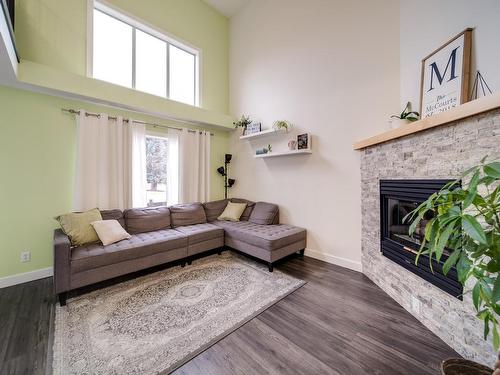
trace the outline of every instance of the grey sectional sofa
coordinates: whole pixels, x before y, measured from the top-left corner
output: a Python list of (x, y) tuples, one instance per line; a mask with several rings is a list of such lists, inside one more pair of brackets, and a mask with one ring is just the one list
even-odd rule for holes
[(239, 222), (218, 221), (217, 218), (227, 205), (228, 199), (201, 204), (195, 203), (164, 207), (137, 209), (100, 211), (104, 220), (115, 219), (132, 235), (130, 239), (106, 246), (96, 243), (78, 247), (72, 247), (69, 239), (60, 228), (54, 231), (54, 283), (61, 305), (65, 305), (68, 291), (126, 274), (158, 265), (181, 260), (181, 265), (190, 264), (194, 256), (217, 248), (220, 252), (225, 246), (268, 262), (269, 272), (273, 272), (273, 263), (286, 256), (296, 252), (303, 254), (306, 244), (306, 230), (289, 225), (279, 224), (279, 210), (277, 205), (263, 202), (254, 202), (234, 198), (230, 201), (248, 204)]

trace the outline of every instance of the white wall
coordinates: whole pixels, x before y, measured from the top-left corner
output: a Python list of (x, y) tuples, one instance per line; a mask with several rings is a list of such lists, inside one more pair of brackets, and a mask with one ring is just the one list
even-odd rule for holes
[[(233, 159), (230, 174), (238, 180), (231, 195), (278, 203), (281, 208), (281, 221), (305, 227), (308, 231), (308, 250), (310, 255), (353, 268), (359, 268), (361, 255), (360, 175), (359, 154), (351, 149), (353, 141), (386, 130), (388, 116), (399, 111), (399, 0), (386, 0), (377, 2), (328, 0), (254, 0), (230, 20), (230, 84), (231, 110), (233, 115), (250, 114), (263, 121), (263, 128), (269, 128), (274, 120), (285, 119), (292, 121), (296, 127), (293, 134), (273, 137), (257, 142), (240, 141), (234, 135), (232, 145)], [(271, 143), (275, 151), (285, 150), (287, 141), (302, 132), (310, 132), (312, 136), (314, 154), (309, 156), (294, 156), (272, 159), (253, 159), (255, 148)]]
[(415, 110), (420, 107), (420, 82), (421, 60), (450, 39), (468, 27), (474, 27), (472, 47), (472, 70), (471, 87), (477, 70), (480, 70), (487, 83), (494, 92), (500, 90), (500, 46), (499, 42), (500, 30), (500, 0), (479, 0), (475, 1), (467, 0), (401, 0), (400, 10), (401, 24), (400, 50), (401, 54), (401, 105), (404, 106), (407, 101), (411, 101)]

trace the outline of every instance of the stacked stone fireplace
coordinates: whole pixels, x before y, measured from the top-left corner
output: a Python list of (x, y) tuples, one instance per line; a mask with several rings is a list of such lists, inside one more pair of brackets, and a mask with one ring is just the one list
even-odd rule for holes
[[(381, 222), (381, 211), (384, 207), (384, 201), (381, 197), (381, 182), (388, 181), (443, 181), (459, 177), (463, 171), (479, 162), (485, 155), (500, 156), (500, 110), (494, 110), (489, 112), (365, 148), (362, 152), (361, 162), (362, 210), (362, 260), (363, 272), (393, 298), (438, 336), (463, 356), (488, 365), (494, 363), (495, 355), (490, 342), (485, 342), (482, 337), (483, 329), (481, 322), (476, 319), (470, 293), (466, 293), (462, 299), (456, 289), (444, 288), (405, 265), (383, 247), (385, 224)], [(414, 249), (411, 244), (405, 243), (406, 249)], [(450, 279), (450, 285), (458, 285)]]

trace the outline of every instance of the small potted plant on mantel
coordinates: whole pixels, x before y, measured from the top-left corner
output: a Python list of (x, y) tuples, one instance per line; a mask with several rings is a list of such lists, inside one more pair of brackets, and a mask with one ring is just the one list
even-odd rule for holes
[(242, 115), (240, 119), (234, 122), (233, 123), (236, 129), (240, 127), (243, 128), (243, 133), (242, 133), (244, 136), (248, 126), (249, 125), (253, 122), (252, 121), (249, 116)]
[(411, 102), (407, 102), (407, 103), (401, 114), (397, 115), (393, 115), (389, 118), (391, 118), (390, 124), (392, 129), (396, 129), (402, 126), (418, 120), (419, 120), (420, 116), (419, 112), (413, 111), (411, 109)]
[[(425, 235), (415, 262), (418, 263), (420, 254), (425, 254), (439, 263), (441, 261), (443, 271), (446, 275), (452, 267), (456, 268), (459, 280), (464, 287), (464, 293), (469, 293), (465, 285), (472, 286), (472, 301), (477, 313), (476, 317), (484, 322), (484, 340), (491, 336), (494, 349), (498, 352), (500, 344), (499, 326), (500, 318), (500, 236), (500, 161), (487, 162), (485, 157), (479, 165), (469, 169), (459, 179), (446, 185), (437, 193), (433, 194), (404, 219), (410, 221), (410, 236), (416, 231), (419, 223), (425, 218), (432, 217), (425, 225)], [(476, 374), (492, 374), (493, 370), (472, 361), (460, 358), (444, 360), (441, 369), (443, 375)], [(500, 361), (496, 361), (494, 375), (500, 375)], [(451, 254), (446, 258), (443, 254), (445, 248)], [(460, 181), (467, 181), (462, 187)], [(429, 263), (432, 271), (432, 262)]]

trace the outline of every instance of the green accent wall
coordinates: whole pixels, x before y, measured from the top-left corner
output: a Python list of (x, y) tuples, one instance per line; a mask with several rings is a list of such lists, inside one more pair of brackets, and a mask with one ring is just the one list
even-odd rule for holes
[[(106, 97), (116, 100), (130, 108), (145, 108), (159, 115), (171, 111), (204, 122), (229, 126), (232, 118), (228, 114), (228, 43), (228, 19), (200, 0), (106, 0), (113, 5), (202, 50), (201, 80), (202, 110), (128, 89), (86, 78), (86, 48), (87, 0), (17, 0), (16, 5), (16, 40), (22, 61), (19, 76), (21, 81), (106, 102)], [(94, 112), (103, 112), (176, 127), (186, 127), (186, 123), (180, 123), (69, 99), (0, 86), (0, 111), (2, 118), (0, 125), (0, 206), (5, 211), (0, 217), (0, 278), (52, 266), (52, 236), (57, 224), (52, 217), (72, 210), (76, 133), (74, 116), (62, 112), (60, 108), (81, 108)], [(222, 180), (216, 171), (229, 149), (229, 133), (211, 129), (215, 135), (212, 139), (212, 199), (223, 198)], [(31, 250), (31, 262), (20, 263), (20, 253), (24, 250)]]
[[(173, 37), (176, 37), (201, 49), (201, 96), (203, 108), (222, 113), (228, 113), (229, 79), (229, 20), (201, 0), (107, 0), (108, 3), (164, 31)], [(17, 0), (16, 5), (16, 42), (22, 59), (79, 75), (86, 75), (87, 0)]]
[[(52, 266), (52, 242), (53, 230), (59, 226), (53, 218), (59, 214), (71, 211), (74, 174), (76, 131), (76, 124), (74, 115), (63, 113), (60, 108), (83, 108), (92, 112), (103, 112), (113, 115), (121, 115), (139, 120), (180, 127), (186, 126), (175, 122), (56, 97), (0, 86), (0, 111), (2, 118), (0, 125), (0, 169), (1, 173), (0, 188), (0, 203), (3, 213), (0, 217), (0, 278)], [(211, 130), (215, 135), (212, 139), (212, 149), (211, 162), (212, 168), (211, 185), (212, 199), (223, 199), (223, 183), (216, 171), (217, 167), (223, 163), (224, 155), (229, 149), (229, 132)], [(20, 263), (20, 252), (26, 249), (31, 251), (32, 257), (31, 262)]]

